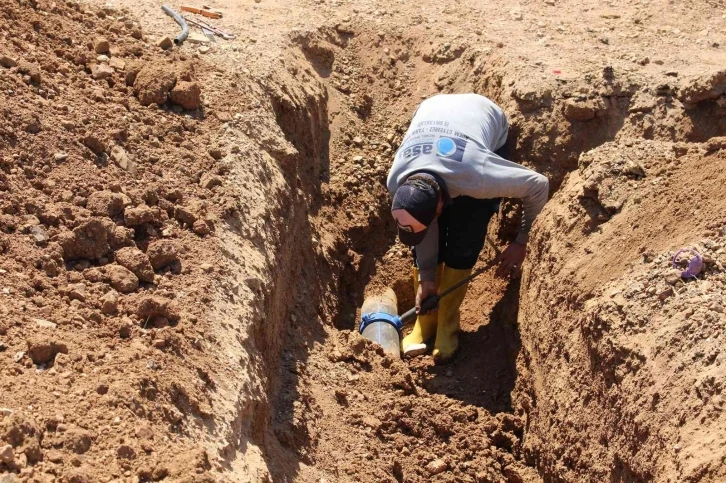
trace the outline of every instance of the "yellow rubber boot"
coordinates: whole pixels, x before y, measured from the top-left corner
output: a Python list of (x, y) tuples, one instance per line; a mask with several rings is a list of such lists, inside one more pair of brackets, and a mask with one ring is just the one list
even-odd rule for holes
[[(441, 363), (449, 361), (455, 354), (458, 348), (458, 334), (460, 323), (460, 306), (463, 301), (467, 291), (468, 283), (466, 283), (440, 300), (439, 304), (437, 329), (433, 355), (435, 362)], [(443, 292), (471, 274), (472, 269), (453, 269), (449, 267), (445, 267), (442, 274), (439, 289), (439, 293)]]
[[(426, 352), (427, 349), (426, 342), (436, 335), (437, 320), (437, 311), (432, 311), (427, 314), (418, 316), (415, 323), (412, 331), (402, 340), (401, 345), (404, 357), (415, 357)], [(419, 275), (418, 270), (415, 266), (413, 269), (414, 295), (417, 293), (419, 284), (418, 277)], [(438, 265), (436, 281), (438, 285), (443, 268), (443, 264)]]

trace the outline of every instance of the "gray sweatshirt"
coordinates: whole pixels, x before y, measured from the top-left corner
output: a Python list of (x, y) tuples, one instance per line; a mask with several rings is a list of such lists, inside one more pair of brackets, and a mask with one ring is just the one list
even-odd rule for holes
[[(442, 178), (451, 197), (468, 196), (479, 199), (506, 197), (511, 198), (521, 198), (523, 202), (523, 215), (517, 241), (526, 244), (532, 223), (547, 201), (548, 191), (547, 177), (500, 157), (493, 153), (505, 144), (508, 132), (508, 123), (505, 113), (488, 98), (475, 94), (447, 94), (435, 96), (424, 101), (417, 110), (401, 145), (396, 154), (388, 176), (387, 187), (392, 197), (400, 185), (414, 172), (427, 171), (435, 173)], [(425, 238), (416, 248), (420, 281), (434, 281), (438, 260), (438, 226), (435, 220), (430, 226)]]

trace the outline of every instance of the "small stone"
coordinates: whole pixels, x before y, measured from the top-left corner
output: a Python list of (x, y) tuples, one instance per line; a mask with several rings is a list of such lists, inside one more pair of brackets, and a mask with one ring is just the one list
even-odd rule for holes
[(147, 440), (151, 440), (154, 438), (154, 434), (151, 428), (147, 425), (140, 425), (135, 428), (135, 434), (138, 439)]
[(19, 61), (18, 64), (18, 71), (22, 74), (27, 75), (28, 79), (34, 83), (38, 85), (41, 81), (41, 72), (39, 67), (35, 64), (23, 61)]
[(609, 40), (608, 38), (603, 36), (599, 38), (599, 41), (604, 44), (607, 45), (609, 44)]
[(81, 283), (68, 286), (68, 295), (71, 300), (77, 300), (83, 302), (86, 300), (86, 286)]
[(29, 228), (29, 232), (33, 237), (37, 245), (41, 245), (46, 244), (49, 238), (47, 234), (45, 229), (41, 226), (36, 225)]
[(109, 265), (105, 267), (105, 269), (110, 281), (111, 286), (120, 293), (129, 293), (134, 291), (138, 288), (139, 280), (135, 274), (126, 268), (120, 265)]
[(195, 32), (191, 32), (187, 38), (187, 41), (194, 44), (206, 44), (210, 42), (210, 39), (205, 35), (201, 33)]
[(201, 99), (201, 89), (196, 82), (179, 81), (171, 91), (171, 100), (172, 102), (181, 106), (187, 110), (195, 110), (201, 107), (202, 104)]
[(142, 204), (135, 207), (127, 207), (124, 211), (124, 220), (127, 226), (133, 227), (148, 223), (154, 225), (161, 225), (168, 217), (166, 213), (157, 206), (149, 206)]
[(9, 467), (14, 467), (15, 457), (12, 445), (5, 445), (0, 448), (0, 463), (3, 463)]
[(97, 38), (94, 43), (94, 49), (97, 54), (105, 54), (109, 52), (110, 50), (110, 44), (108, 40), (104, 38)]
[(136, 452), (131, 446), (127, 445), (121, 445), (117, 450), (117, 457), (121, 459), (125, 459), (132, 460), (136, 458)]
[(128, 317), (124, 317), (119, 326), (118, 332), (120, 337), (124, 339), (128, 339), (132, 334), (132, 329), (134, 324), (132, 322)]
[(106, 64), (96, 64), (91, 68), (92, 78), (98, 80), (104, 79), (112, 76), (115, 71), (113, 68)]
[(199, 53), (202, 54), (206, 54), (211, 50), (209, 46), (205, 45), (201, 45), (198, 49)]
[(510, 14), (511, 18), (516, 21), (522, 21), (523, 19), (523, 15), (521, 11), (518, 11), (514, 10), (516, 11), (511, 11)]
[(209, 148), (208, 152), (212, 158), (216, 160), (220, 160), (221, 159), (225, 156), (225, 152), (222, 149), (218, 148)]
[(671, 269), (665, 274), (664, 278), (666, 282), (670, 285), (675, 285), (678, 281), (682, 279), (680, 270), (675, 269)]
[(199, 220), (195, 221), (192, 227), (193, 231), (198, 235), (203, 236), (209, 234), (211, 230), (208, 223), (204, 220)]
[(59, 464), (63, 462), (63, 453), (57, 450), (52, 449), (47, 451), (44, 454), (44, 459), (46, 459), (51, 462), (57, 464)]
[(668, 298), (674, 295), (674, 291), (672, 287), (669, 287), (663, 291), (659, 294), (659, 300), (664, 301)]
[(631, 160), (627, 160), (624, 167), (624, 172), (633, 176), (640, 177), (645, 177), (645, 171), (641, 165)]
[(249, 277), (245, 279), (245, 283), (250, 289), (251, 290), (255, 292), (259, 291), (262, 286), (262, 281), (260, 278), (256, 277)]
[(126, 64), (124, 60), (116, 57), (115, 57), (110, 60), (109, 65), (111, 67), (117, 70), (121, 71), (125, 70), (125, 68)]
[(446, 462), (440, 459), (435, 459), (426, 465), (425, 469), (432, 475), (436, 475), (444, 472), (447, 468)]
[(90, 449), (92, 442), (91, 434), (86, 430), (79, 428), (72, 428), (66, 431), (65, 436), (64, 446), (71, 451), (77, 454), (81, 454), (85, 453)]
[(372, 429), (377, 430), (382, 426), (382, 421), (374, 416), (369, 416), (371, 415), (367, 416), (364, 416), (361, 421), (363, 425)]
[[(0, 483), (21, 483), (21, 480), (13, 473), (5, 473), (1, 475), (0, 476)], [(20, 455), (24, 457), (24, 453)], [(19, 464), (15, 465), (18, 466), (22, 466)]]
[(64, 152), (58, 152), (54, 154), (54, 161), (57, 162), (61, 162), (65, 161), (68, 157), (68, 154)]
[(57, 328), (57, 324), (50, 321), (44, 319), (36, 318), (34, 321), (38, 327), (53, 329)]
[(21, 361), (25, 355), (25, 351), (19, 351), (14, 354), (13, 359), (16, 363)]
[(68, 349), (65, 343), (55, 341), (44, 335), (39, 334), (26, 341), (28, 348), (27, 352), (34, 364), (38, 365), (52, 362), (58, 353), (68, 354)]
[(116, 260), (119, 265), (126, 268), (135, 274), (139, 280), (150, 283), (154, 282), (154, 270), (147, 255), (137, 248), (133, 247), (123, 247), (115, 253)]
[(88, 196), (86, 204), (86, 208), (91, 211), (94, 215), (101, 216), (107, 216), (112, 218), (121, 214), (124, 209), (124, 195), (108, 191), (95, 191)]
[(16, 67), (18, 62), (14, 59), (6, 55), (2, 55), (1, 57), (0, 55), (0, 66), (4, 67), (5, 68), (9, 68)]
[(200, 265), (200, 267), (204, 272), (209, 273), (213, 271), (214, 267), (213, 265), (206, 263), (204, 263)]
[(117, 145), (112, 148), (110, 156), (111, 160), (122, 169), (127, 171), (131, 174), (135, 174), (136, 168), (135, 162), (131, 159), (127, 153), (122, 147)]
[(360, 137), (354, 137), (353, 140), (352, 140), (355, 145), (359, 147), (362, 146), (363, 142), (363, 139)]
[(151, 243), (148, 248), (146, 253), (149, 258), (151, 264), (154, 269), (158, 270), (179, 260), (179, 250), (176, 244), (170, 240), (158, 240)]
[(100, 298), (101, 305), (101, 309), (102, 313), (108, 315), (116, 313), (118, 309), (118, 294), (115, 290), (111, 290)]
[(170, 48), (174, 45), (172, 39), (167, 36), (166, 36), (159, 38), (156, 43), (157, 46), (164, 50), (168, 50)]
[(97, 56), (96, 60), (101, 63), (108, 63), (109, 61), (109, 57), (106, 55), (101, 55)]

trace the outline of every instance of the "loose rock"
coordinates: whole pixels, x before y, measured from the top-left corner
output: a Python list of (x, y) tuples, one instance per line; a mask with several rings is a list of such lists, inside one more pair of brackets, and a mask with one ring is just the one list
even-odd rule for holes
[(110, 157), (112, 161), (122, 169), (126, 170), (131, 174), (135, 174), (136, 170), (136, 164), (130, 157), (124, 149), (120, 146), (114, 146), (111, 151)]
[(108, 40), (104, 38), (97, 38), (94, 43), (94, 49), (97, 54), (105, 54), (109, 52), (110, 50), (110, 44)]
[(18, 62), (14, 59), (6, 55), (2, 55), (1, 57), (0, 55), (0, 66), (4, 67), (5, 68), (9, 68), (16, 67)]
[(159, 225), (168, 218), (165, 212), (158, 207), (151, 207), (142, 204), (136, 207), (129, 207), (124, 210), (124, 220), (128, 226), (137, 226), (146, 223), (154, 225)]
[(126, 268), (120, 265), (109, 265), (104, 267), (109, 278), (111, 286), (120, 293), (129, 293), (134, 291), (138, 288), (139, 280), (135, 274)]
[(139, 72), (135, 79), (134, 86), (135, 93), (139, 101), (142, 105), (157, 104), (164, 104), (168, 99), (170, 93), (176, 82), (176, 75), (165, 66), (159, 66), (146, 65)]
[(150, 283), (154, 281), (154, 271), (147, 255), (138, 249), (131, 247), (126, 247), (117, 251), (115, 255), (118, 263), (132, 272), (137, 276), (139, 280)]
[(435, 459), (426, 465), (425, 469), (432, 475), (436, 475), (444, 472), (447, 468), (446, 462), (440, 459)]
[(156, 43), (157, 46), (164, 50), (166, 50), (170, 48), (174, 45), (172, 40), (169, 36), (166, 36), (159, 38)]
[(198, 84), (194, 82), (180, 81), (174, 87), (171, 92), (171, 99), (173, 103), (180, 105), (187, 110), (195, 110), (201, 107), (201, 90)]
[(91, 71), (92, 73), (92, 78), (98, 80), (104, 79), (112, 76), (115, 70), (107, 64), (101, 63), (92, 67)]
[(81, 223), (71, 232), (61, 232), (58, 236), (58, 242), (63, 250), (63, 256), (64, 260), (87, 259), (94, 260), (104, 256), (109, 252), (110, 248), (108, 239), (109, 237), (108, 227), (98, 219), (95, 218)]
[(193, 225), (192, 230), (197, 234), (201, 236), (209, 234), (211, 230), (208, 223), (204, 220), (197, 220)]
[(15, 455), (14, 454), (13, 447), (10, 445), (5, 445), (0, 448), (0, 462), (10, 467), (14, 466)]
[(86, 453), (90, 449), (92, 442), (92, 438), (90, 433), (86, 430), (79, 428), (72, 428), (66, 431), (64, 439), (64, 446), (71, 451), (78, 454)]
[(176, 244), (170, 240), (159, 240), (151, 243), (149, 246), (147, 252), (150, 262), (154, 270), (158, 270), (179, 260), (178, 256), (179, 250)]
[(53, 341), (53, 340), (41, 334), (35, 336), (27, 341), (28, 351), (28, 355), (35, 365), (45, 364), (51, 362), (58, 353), (67, 353), (68, 349), (65, 343)]
[(115, 290), (111, 290), (100, 298), (101, 305), (101, 309), (102, 313), (109, 315), (117, 312), (118, 308), (118, 294)]
[(95, 215), (113, 217), (120, 215), (124, 208), (124, 196), (119, 193), (115, 193), (110, 191), (96, 191), (89, 196), (87, 200), (86, 207), (88, 209)]

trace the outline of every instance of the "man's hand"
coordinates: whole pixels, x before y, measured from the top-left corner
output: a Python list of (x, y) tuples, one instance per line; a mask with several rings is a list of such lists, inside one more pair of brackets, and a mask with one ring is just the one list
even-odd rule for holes
[(516, 279), (521, 275), (522, 265), (526, 255), (526, 245), (516, 242), (514, 242), (507, 247), (495, 260), (499, 265), (495, 276), (504, 277), (511, 274), (511, 278)]
[(417, 314), (424, 314), (428, 312), (421, 312), (421, 305), (423, 301), (430, 296), (437, 294), (437, 286), (435, 281), (420, 281), (418, 289), (416, 296), (416, 310)]

